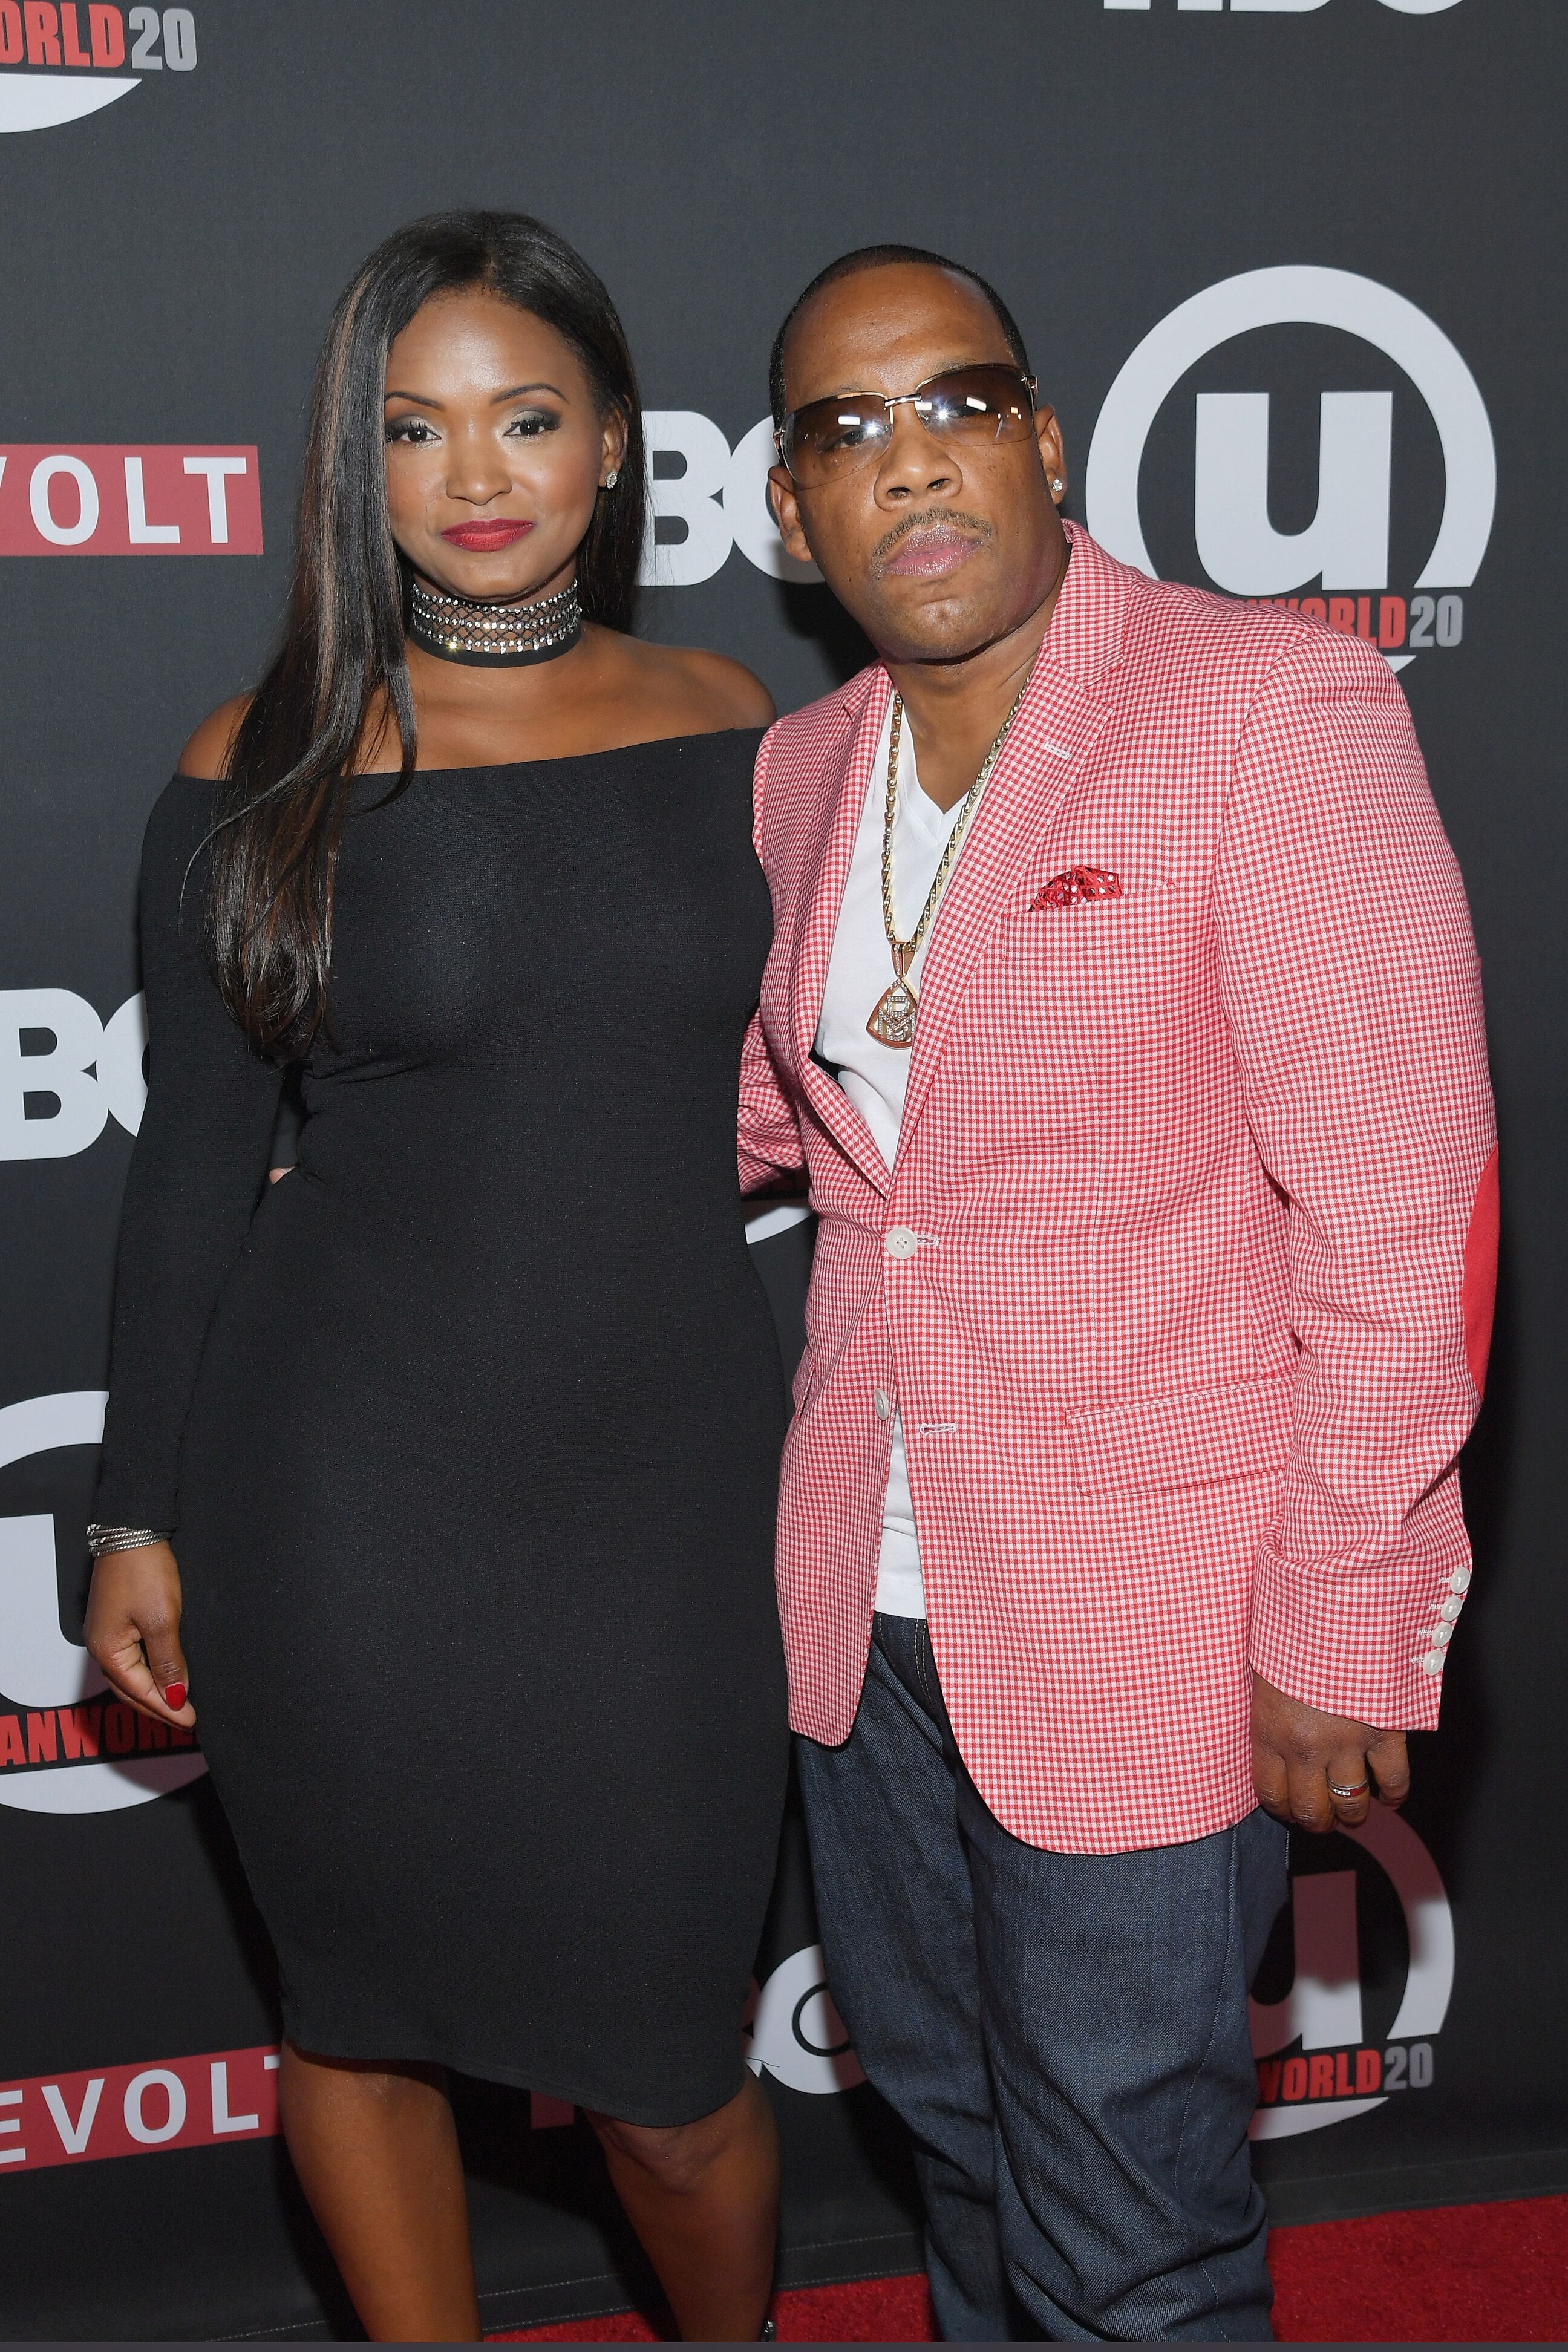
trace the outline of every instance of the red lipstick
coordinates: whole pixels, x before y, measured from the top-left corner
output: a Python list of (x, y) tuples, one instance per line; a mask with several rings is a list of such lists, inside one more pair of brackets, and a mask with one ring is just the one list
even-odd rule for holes
[(446, 541), (467, 551), (479, 552), (496, 551), (511, 545), (533, 529), (532, 522), (512, 519), (497, 519), (490, 520), (476, 520), (445, 529), (440, 534)]

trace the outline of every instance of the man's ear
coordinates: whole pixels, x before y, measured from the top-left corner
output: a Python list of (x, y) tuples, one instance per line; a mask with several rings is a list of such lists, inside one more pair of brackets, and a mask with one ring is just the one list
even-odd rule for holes
[(776, 465), (768, 469), (769, 502), (787, 553), (797, 562), (806, 562), (816, 561), (801, 519), (797, 494), (791, 476), (784, 465)]
[[(1035, 432), (1043, 470), (1049, 485), (1054, 479), (1066, 480), (1067, 468), (1060, 425), (1054, 410), (1047, 406), (1037, 406), (1035, 413)], [(1053, 497), (1059, 504), (1059, 494), (1053, 489)]]

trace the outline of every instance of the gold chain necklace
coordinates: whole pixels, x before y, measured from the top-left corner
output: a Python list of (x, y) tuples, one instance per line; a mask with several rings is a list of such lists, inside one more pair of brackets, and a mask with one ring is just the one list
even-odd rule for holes
[(902, 717), (901, 699), (895, 691), (892, 708), (885, 804), (881, 868), (883, 924), (895, 971), (894, 982), (879, 1001), (866, 1025), (868, 1034), (889, 1046), (906, 1049), (913, 1045), (919, 1000), (907, 976), (928, 931), (973, 814), (998, 761), (1032, 677), (1033, 664), (970, 789), (948, 841), (914, 930), (906, 940), (898, 938), (893, 900), (893, 843), (896, 822)]

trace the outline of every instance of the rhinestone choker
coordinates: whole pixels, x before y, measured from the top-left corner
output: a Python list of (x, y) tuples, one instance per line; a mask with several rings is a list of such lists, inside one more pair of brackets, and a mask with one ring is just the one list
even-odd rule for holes
[(582, 635), (583, 615), (575, 581), (550, 598), (525, 604), (478, 602), (435, 591), (415, 577), (412, 581), (407, 635), (417, 646), (438, 658), (477, 666), (521, 666), (555, 658), (570, 650)]

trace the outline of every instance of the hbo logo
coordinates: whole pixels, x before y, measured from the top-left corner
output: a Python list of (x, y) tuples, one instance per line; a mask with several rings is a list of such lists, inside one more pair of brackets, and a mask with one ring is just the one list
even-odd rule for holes
[(0, 1160), (47, 1159), (78, 1154), (96, 1141), (110, 1114), (132, 1135), (139, 1129), (146, 1099), (143, 1063), (147, 1038), (144, 1002), (139, 994), (126, 1001), (105, 1025), (86, 1000), (63, 989), (0, 990)]
[[(649, 457), (650, 527), (641, 572), (643, 585), (693, 586), (716, 574), (736, 545), (751, 562), (773, 578), (805, 583), (821, 579), (816, 565), (797, 563), (785, 553), (766, 499), (766, 476), (775, 456), (771, 419), (764, 418), (747, 432), (731, 453), (722, 431), (710, 420), (699, 413), (647, 411), (643, 417)], [(679, 472), (660, 472), (659, 460), (679, 460)], [(661, 520), (679, 528), (659, 539), (657, 527)]]

